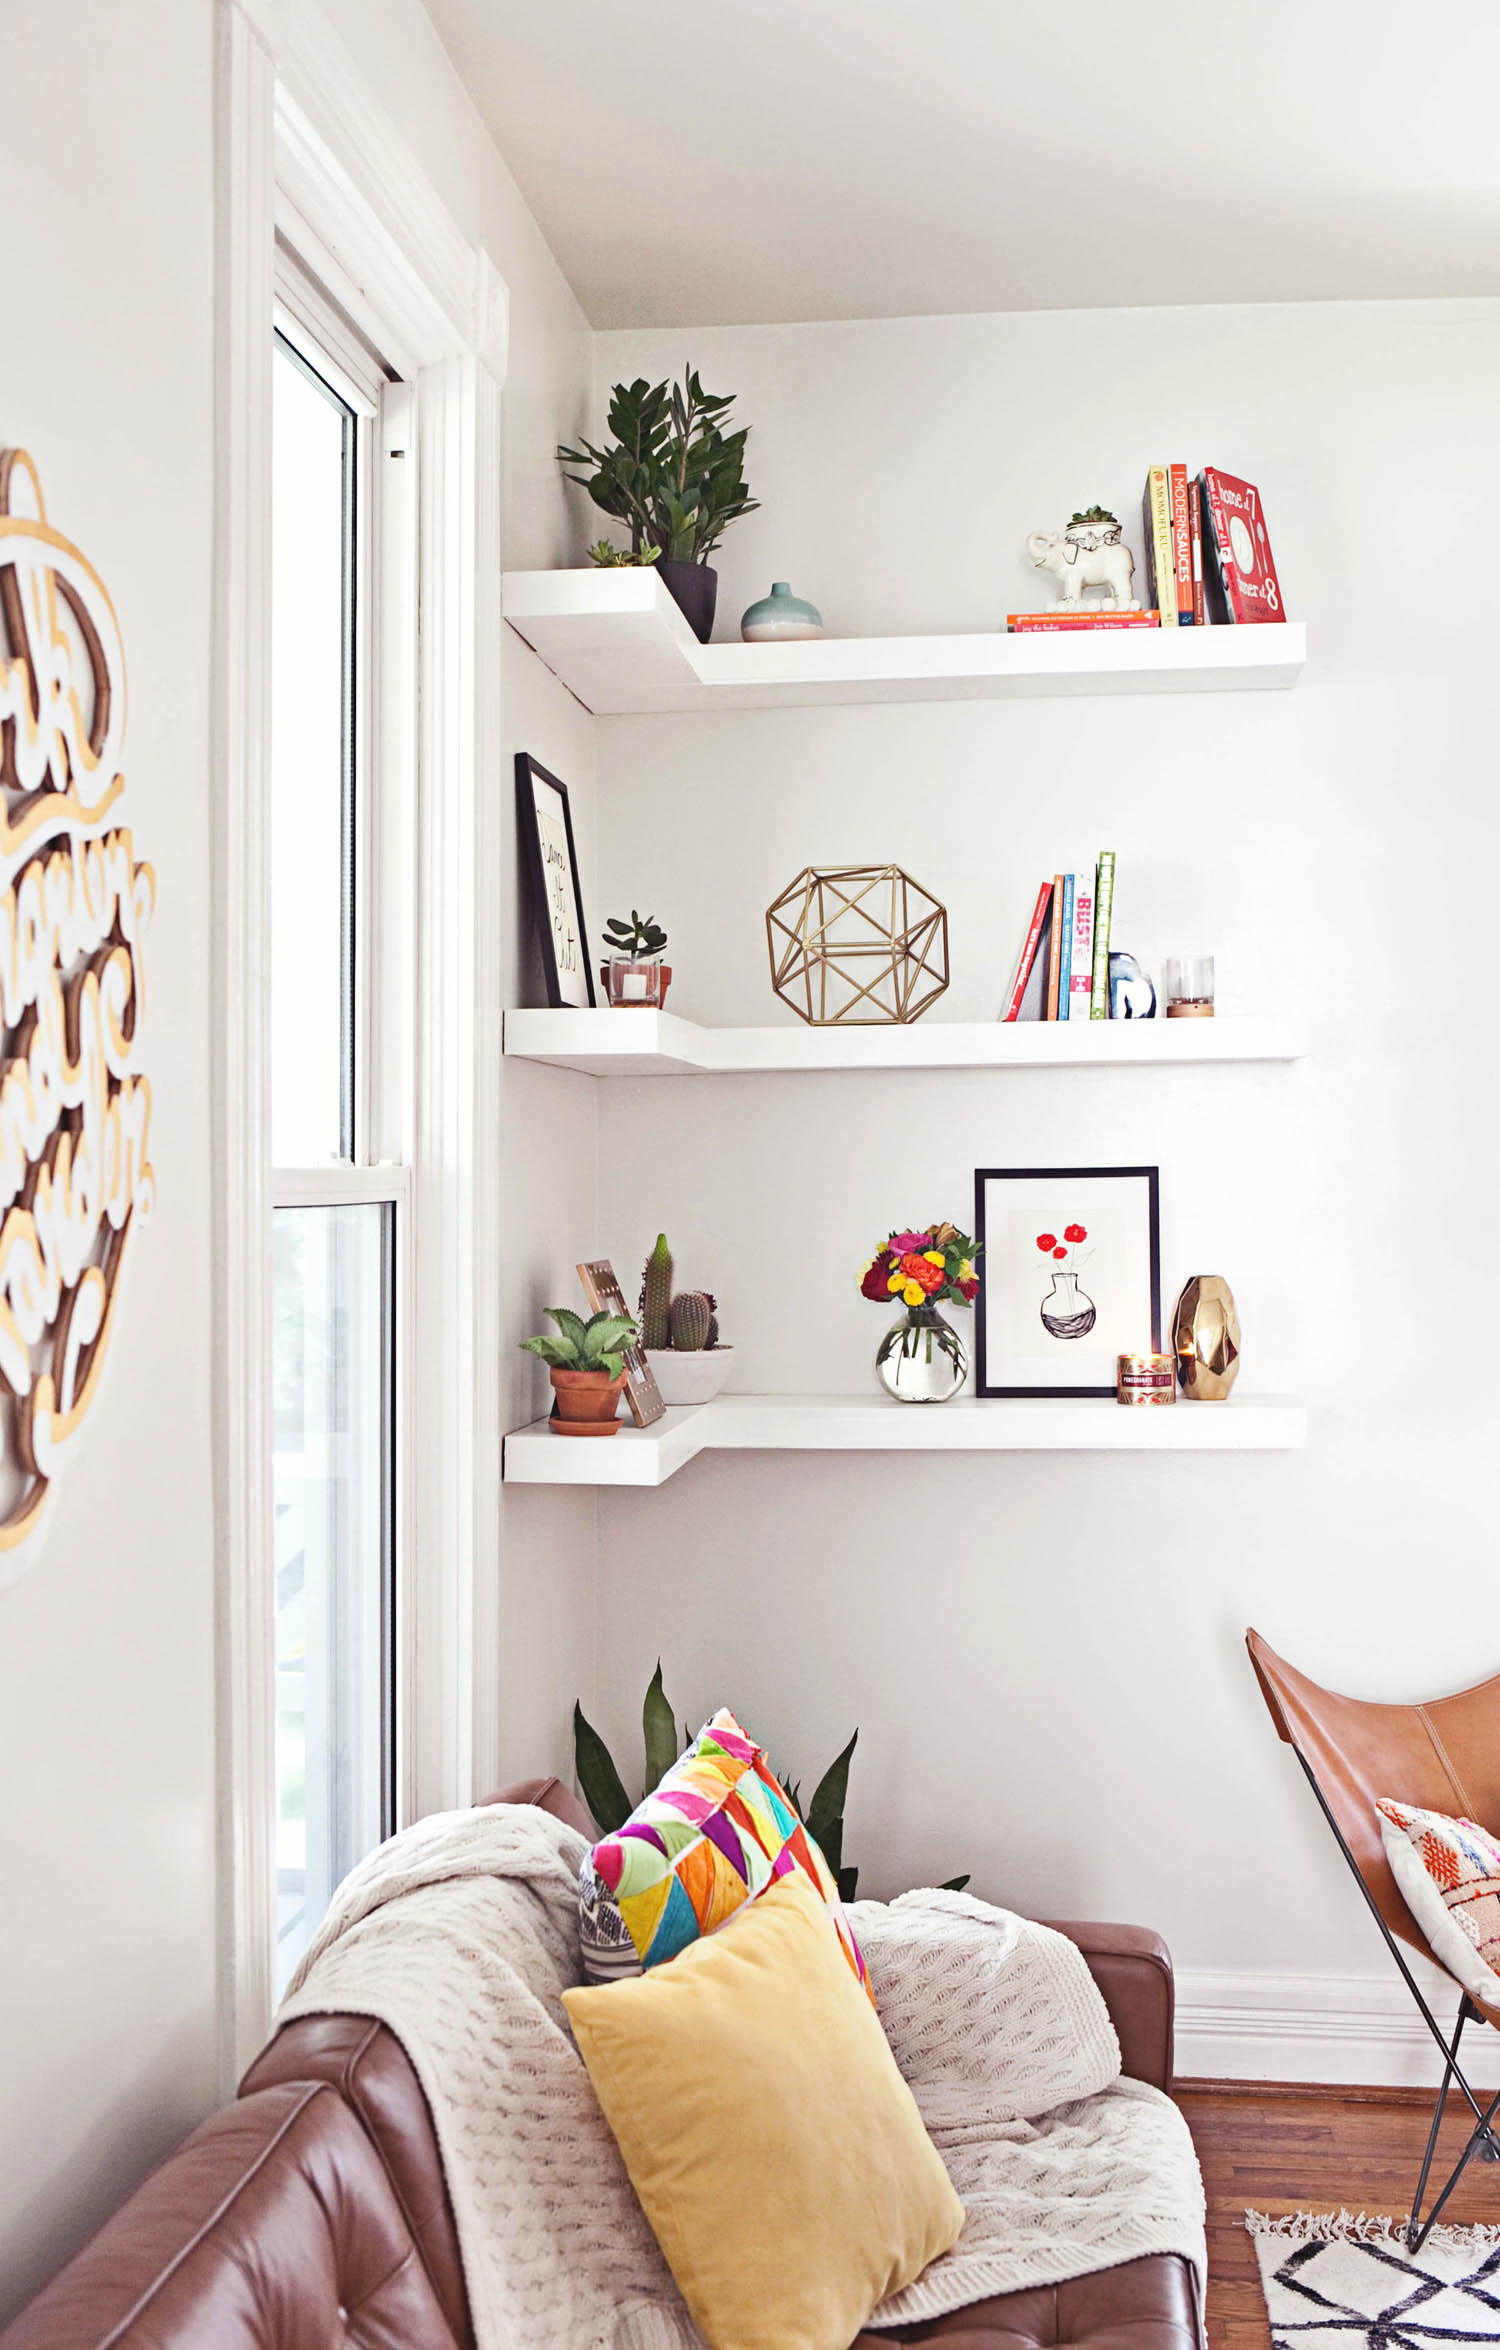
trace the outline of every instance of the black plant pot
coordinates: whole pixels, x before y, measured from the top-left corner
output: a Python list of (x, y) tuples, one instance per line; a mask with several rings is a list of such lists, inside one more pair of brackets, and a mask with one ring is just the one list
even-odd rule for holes
[(699, 641), (705, 643), (711, 638), (716, 606), (717, 572), (703, 563), (661, 560), (656, 567), (658, 574), (688, 621)]

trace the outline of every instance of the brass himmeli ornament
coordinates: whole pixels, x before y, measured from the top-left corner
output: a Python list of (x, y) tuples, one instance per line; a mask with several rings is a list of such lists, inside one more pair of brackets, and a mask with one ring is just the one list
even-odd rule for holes
[(774, 991), (811, 1025), (907, 1024), (915, 1020), (944, 992), (949, 982), (946, 909), (897, 865), (804, 870), (773, 903), (766, 916)]
[(1229, 1394), (1239, 1371), (1241, 1335), (1233, 1294), (1226, 1280), (1219, 1276), (1196, 1276), (1188, 1281), (1178, 1301), (1174, 1318), (1173, 1343), (1179, 1382), (1188, 1399), (1204, 1401), (1224, 1400)]

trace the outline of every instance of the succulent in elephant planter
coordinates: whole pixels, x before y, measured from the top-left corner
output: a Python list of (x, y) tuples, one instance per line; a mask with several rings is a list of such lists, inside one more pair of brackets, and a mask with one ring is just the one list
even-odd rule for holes
[(555, 1396), (549, 1424), (554, 1434), (579, 1437), (607, 1437), (617, 1433), (619, 1422), (616, 1416), (625, 1375), (624, 1353), (634, 1340), (637, 1325), (629, 1317), (600, 1311), (586, 1321), (571, 1309), (560, 1307), (546, 1310), (557, 1326), (558, 1336), (540, 1335), (525, 1339), (520, 1344), (547, 1364)]
[(664, 1233), (660, 1234), (644, 1268), (640, 1305), (641, 1342), (662, 1396), (669, 1405), (693, 1405), (709, 1401), (722, 1389), (732, 1368), (733, 1348), (720, 1344), (715, 1297), (703, 1291), (673, 1292), (673, 1259)]
[(660, 959), (668, 937), (652, 916), (643, 918), (633, 908), (630, 922), (611, 917), (602, 938), (610, 958), (602, 964), (609, 1003), (614, 1008), (662, 1008), (673, 973)]
[(1119, 519), (1103, 507), (1096, 506), (1075, 513), (1062, 533), (1032, 532), (1025, 542), (1030, 560), (1057, 580), (1062, 588), (1060, 606), (1075, 609), (1085, 603), (1085, 588), (1108, 589), (1115, 610), (1130, 611), (1141, 609), (1133, 591), (1134, 557), (1123, 541)]

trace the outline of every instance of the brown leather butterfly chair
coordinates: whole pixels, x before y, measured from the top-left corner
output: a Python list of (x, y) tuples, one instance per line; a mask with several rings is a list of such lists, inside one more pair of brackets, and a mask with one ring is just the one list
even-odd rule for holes
[[(1476, 1822), (1500, 1833), (1500, 1677), (1448, 1697), (1407, 1705), (1359, 1701), (1324, 1690), (1279, 1658), (1253, 1629), (1246, 1645), (1279, 1736), (1292, 1747), (1414, 2000), (1446, 2062), (1407, 2231), (1409, 2248), (1419, 2248), (1473, 2155), (1500, 2161), (1500, 2139), (1490, 2125), (1500, 2106), (1500, 2094), (1483, 2107), (1459, 2066), (1459, 2047), (1466, 2021), (1500, 2026), (1500, 2007), (1462, 1993), (1452, 2037), (1445, 2037), (1402, 1951), (1401, 1943), (1433, 1958), (1397, 1887), (1385, 1856), (1375, 1802), (1382, 1797)], [(1420, 2212), (1451, 2081), (1460, 2090), (1475, 2122), (1457, 2165), (1423, 2221)]]

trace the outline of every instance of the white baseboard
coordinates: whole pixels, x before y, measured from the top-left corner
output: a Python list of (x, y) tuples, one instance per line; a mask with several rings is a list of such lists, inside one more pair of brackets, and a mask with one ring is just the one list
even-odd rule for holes
[[(1176, 2069), (1179, 2077), (1401, 2086), (1437, 2084), (1443, 2062), (1394, 1965), (1386, 1977), (1262, 1974), (1188, 1970), (1177, 1974)], [(1470, 2023), (1460, 2053), (1472, 2084), (1500, 2089), (1500, 2032)], [(1423, 1975), (1422, 1988), (1444, 2033), (1452, 2032), (1458, 1991), (1443, 1978)]]

